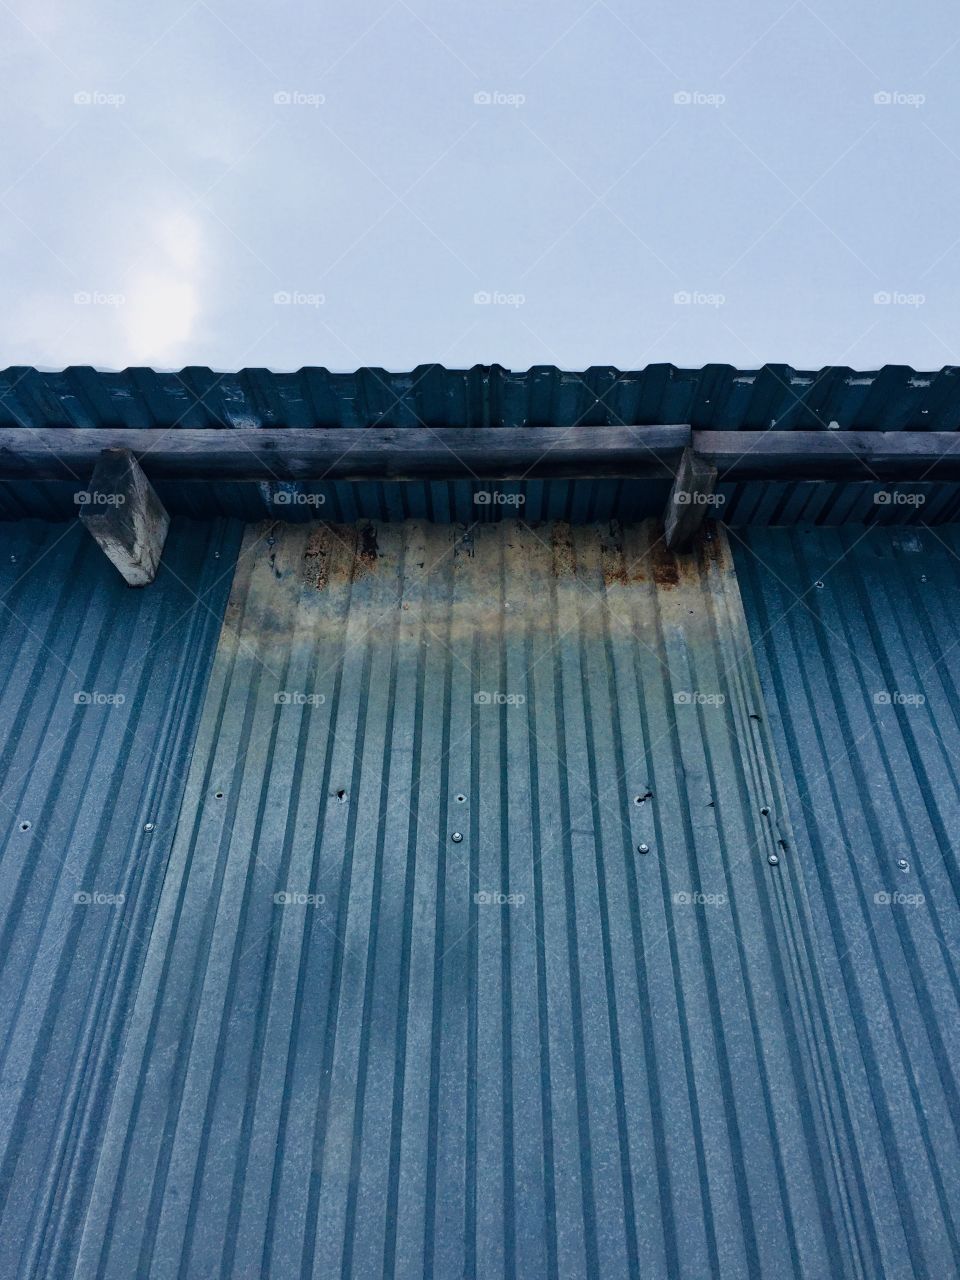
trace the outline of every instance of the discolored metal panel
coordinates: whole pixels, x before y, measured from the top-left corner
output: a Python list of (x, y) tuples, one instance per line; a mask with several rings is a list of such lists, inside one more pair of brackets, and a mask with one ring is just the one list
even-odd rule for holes
[(874, 1274), (870, 1214), (783, 796), (768, 735), (731, 559), (722, 533), (681, 559), (664, 552), (655, 524), (435, 526), (416, 523), (261, 527), (247, 532), (209, 685), (176, 835), (111, 1100), (78, 1262), (81, 1275), (704, 1276)]

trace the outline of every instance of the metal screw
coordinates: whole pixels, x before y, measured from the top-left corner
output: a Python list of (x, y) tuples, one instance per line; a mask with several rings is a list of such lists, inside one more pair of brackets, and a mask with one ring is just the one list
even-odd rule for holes
[(17, 558), (15, 554), (11, 554), (10, 557), (10, 561), (13, 565), (17, 562)]
[(898, 868), (902, 871), (906, 871), (909, 869), (909, 865), (908, 861), (904, 858), (900, 858), (897, 863)]
[(819, 580), (814, 584), (817, 589), (823, 589), (824, 585), (823, 581)]
[(924, 573), (920, 577), (920, 581), (923, 583), (927, 582), (927, 577)]
[(779, 857), (775, 854), (770, 854), (767, 859), (770, 866), (777, 866), (779, 863)]
[(20, 831), (25, 832), (29, 830), (32, 824), (27, 820), (25, 820), (20, 822)]
[(155, 824), (152, 822), (148, 822), (144, 824), (143, 829), (145, 833), (152, 833), (155, 829)]
[(462, 832), (456, 831), (452, 833), (452, 841), (455, 843), (459, 843), (463, 841), (463, 837)]
[(645, 854), (649, 852), (649, 845), (645, 843), (638, 844), (638, 853)]

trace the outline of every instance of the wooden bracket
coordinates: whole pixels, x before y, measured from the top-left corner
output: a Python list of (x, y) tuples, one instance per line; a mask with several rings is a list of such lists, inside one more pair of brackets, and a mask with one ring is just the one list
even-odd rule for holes
[(129, 585), (142, 586), (154, 581), (171, 519), (133, 454), (128, 449), (105, 449), (100, 453), (88, 489), (77, 498), (82, 504), (80, 519)]
[(718, 475), (717, 468), (701, 457), (692, 448), (684, 448), (664, 516), (665, 538), (667, 548), (674, 551), (684, 551), (688, 550), (704, 519), (714, 493)]

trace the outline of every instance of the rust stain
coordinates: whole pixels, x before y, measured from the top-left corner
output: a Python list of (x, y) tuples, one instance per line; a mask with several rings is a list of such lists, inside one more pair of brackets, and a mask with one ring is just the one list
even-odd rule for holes
[(650, 554), (652, 568), (653, 580), (659, 587), (670, 588), (678, 585), (680, 580), (680, 572), (677, 557), (667, 549), (662, 540), (653, 543)]
[(329, 553), (329, 533), (326, 526), (321, 525), (310, 533), (304, 548), (304, 570), (306, 581), (318, 590), (323, 590), (327, 584)]
[(576, 571), (576, 561), (573, 542), (569, 523), (557, 521), (551, 532), (551, 538), (554, 555), (554, 573), (556, 577), (574, 576)]

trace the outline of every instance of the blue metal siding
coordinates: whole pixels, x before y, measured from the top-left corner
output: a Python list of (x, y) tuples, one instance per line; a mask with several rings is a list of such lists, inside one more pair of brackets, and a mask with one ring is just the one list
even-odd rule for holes
[(957, 367), (921, 373), (904, 366), (887, 366), (879, 371), (857, 372), (847, 367), (826, 367), (818, 371), (798, 371), (786, 365), (766, 365), (755, 371), (713, 364), (694, 371), (660, 363), (635, 372), (595, 366), (579, 373), (542, 365), (516, 373), (495, 365), (458, 370), (430, 364), (402, 374), (370, 367), (343, 374), (310, 367), (286, 373), (254, 368), (224, 373), (197, 366), (170, 373), (137, 368), (111, 373), (76, 366), (52, 373), (16, 366), (0, 372), (0, 426), (129, 427), (362, 427), (375, 425), (497, 427), (685, 423), (713, 429), (819, 429), (835, 423), (843, 430), (960, 430), (960, 398)]
[[(130, 591), (79, 522), (59, 527), (29, 521), (0, 528), (0, 929), (0, 1273), (5, 1277), (66, 1274), (88, 1196), (131, 1008), (173, 837), (193, 739), (239, 541), (239, 527), (178, 522), (169, 537), (158, 579), (150, 591)], [(76, 894), (123, 896), (123, 903), (74, 901)]]
[(738, 530), (730, 535), (784, 779), (797, 846), (795, 860), (803, 872), (836, 1025), (835, 1053), (846, 1083), (861, 1170), (870, 1194), (878, 1260), (874, 1275), (942, 1277), (960, 1272), (960, 873), (957, 834), (960, 824), (960, 529)]
[(473, 530), (413, 523), (348, 529), (268, 526), (247, 533), (206, 698), (182, 810), (109, 1111), (79, 1258), (81, 1275), (681, 1276), (875, 1275), (868, 1202), (858, 1172), (806, 913), (731, 564), (721, 536), (681, 561), (658, 550), (654, 526), (531, 529), (503, 523)]

